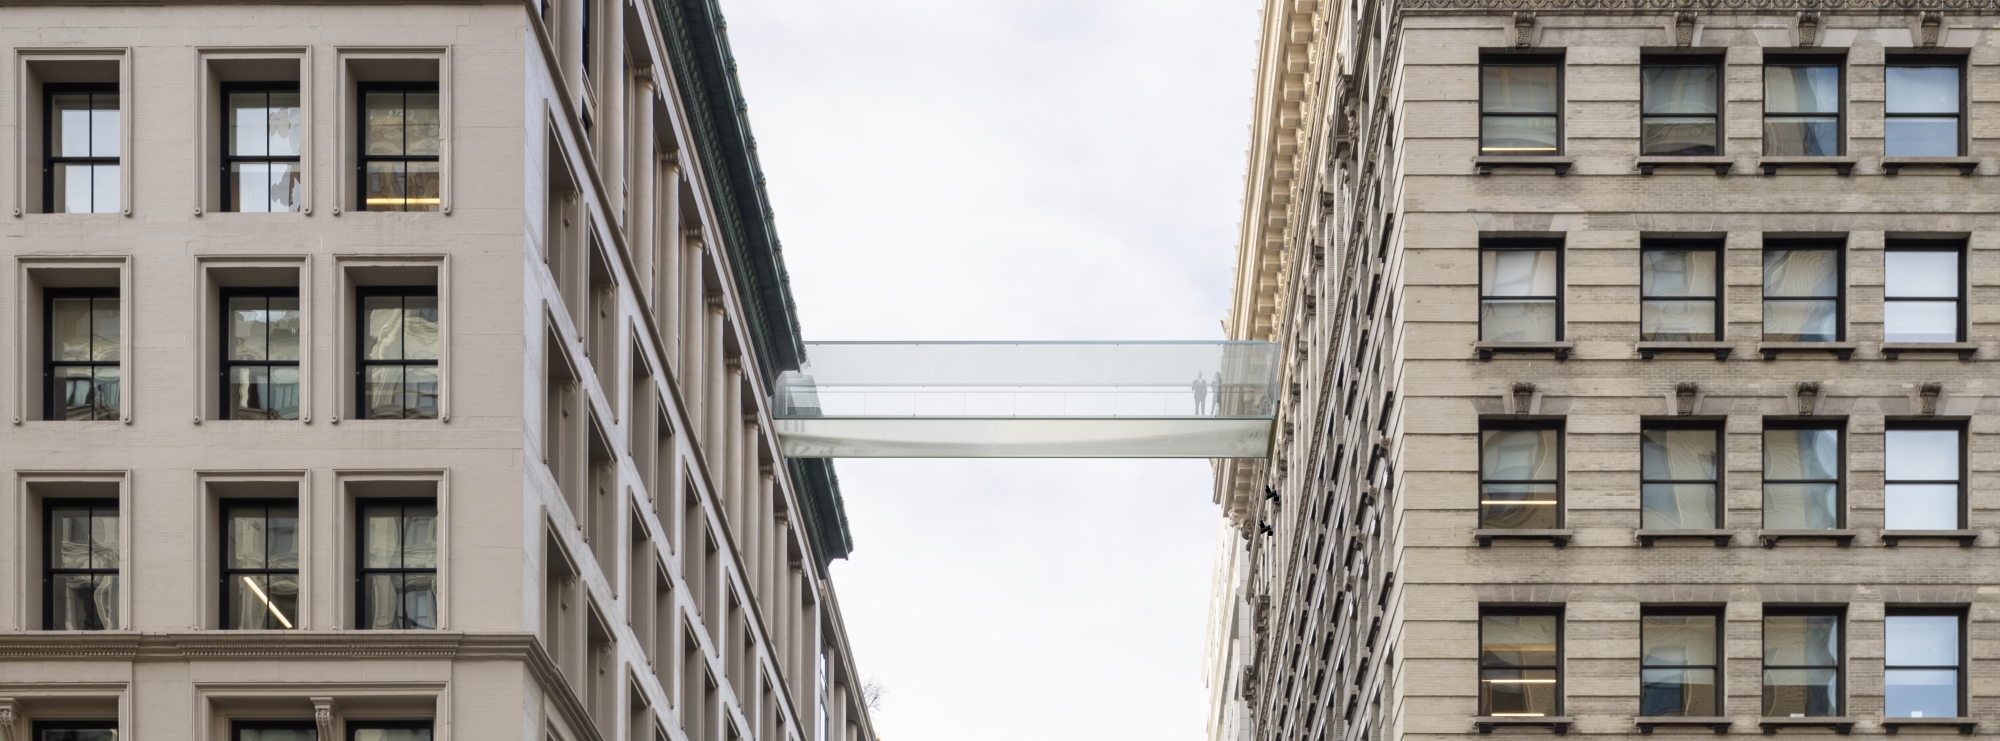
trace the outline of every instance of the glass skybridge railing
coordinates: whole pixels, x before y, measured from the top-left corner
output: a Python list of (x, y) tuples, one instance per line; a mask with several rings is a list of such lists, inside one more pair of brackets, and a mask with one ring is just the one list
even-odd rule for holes
[(937, 457), (1261, 458), (1268, 453), (1275, 408), (1276, 345), (1264, 342), (806, 342), (806, 367), (778, 378), (773, 405), (784, 454), (795, 457)]

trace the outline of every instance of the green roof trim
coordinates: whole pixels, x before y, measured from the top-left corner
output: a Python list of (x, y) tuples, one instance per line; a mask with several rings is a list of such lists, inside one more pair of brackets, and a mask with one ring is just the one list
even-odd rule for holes
[[(674, 75), (696, 142), (692, 148), (705, 176), (703, 184), (717, 210), (718, 228), (758, 362), (757, 370), (767, 387), (774, 386), (779, 372), (798, 369), (804, 359), (803, 341), (760, 164), (722, 18), (716, 0), (653, 0), (663, 27), (670, 73)], [(787, 467), (799, 491), (803, 521), (818, 569), (823, 573), (829, 560), (846, 557), (853, 549), (837, 481), (830, 459), (787, 459)]]

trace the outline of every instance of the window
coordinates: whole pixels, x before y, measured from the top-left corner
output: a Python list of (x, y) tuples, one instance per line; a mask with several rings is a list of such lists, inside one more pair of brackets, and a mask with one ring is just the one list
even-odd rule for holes
[(1768, 529), (1835, 529), (1841, 527), (1843, 510), (1842, 472), (1844, 468), (1844, 456), (1840, 429), (1836, 427), (1766, 428), (1763, 437), (1763, 526)]
[(357, 588), (358, 626), (363, 629), (437, 629), (437, 616), (438, 519), (437, 501), (430, 499), (406, 500), (361, 500), (356, 504), (359, 511)]
[(1764, 95), (1764, 156), (1835, 156), (1843, 154), (1843, 85), (1840, 59), (1822, 57), (1818, 59), (1766, 61)]
[(117, 741), (117, 725), (115, 721), (63, 722), (35, 721), (32, 726), (36, 741)]
[(437, 211), (441, 203), (439, 93), (436, 83), (363, 84), (361, 88), (359, 163), (360, 210), (401, 211)]
[(1954, 157), (1964, 154), (1962, 115), (1962, 73), (1958, 60), (1933, 58), (1927, 60), (1891, 58), (1885, 67), (1884, 154), (1891, 157)]
[(121, 305), (117, 289), (46, 289), (44, 349), (46, 389), (44, 397), (45, 417), (50, 420), (116, 420), (120, 417)]
[(1480, 630), (1480, 715), (1510, 717), (1539, 717), (1560, 715), (1560, 665), (1559, 644), (1561, 616), (1558, 611), (1489, 609), (1482, 612)]
[(231, 741), (318, 741), (317, 726), (314, 721), (232, 721), (231, 726)]
[(300, 308), (297, 288), (249, 289), (224, 289), (221, 296), (225, 306), (222, 331), (223, 342), (221, 362), (223, 403), (220, 416), (224, 419), (268, 419), (295, 420), (299, 418), (300, 384)]
[(345, 720), (348, 741), (432, 741), (432, 725), (430, 721), (365, 721)]
[(1561, 339), (1560, 295), (1562, 282), (1560, 244), (1549, 240), (1505, 240), (1483, 240), (1481, 247), (1480, 340), (1490, 342), (1553, 342)]
[(1892, 610), (1885, 618), (1885, 716), (1895, 718), (1949, 718), (1962, 716), (1962, 689), (1964, 685), (1963, 618), (1957, 613)]
[(115, 83), (44, 84), (43, 161), (44, 213), (117, 213), (121, 211), (120, 164), (121, 131), (119, 89)]
[(223, 87), (223, 115), (222, 202), (226, 210), (244, 212), (296, 212), (303, 206), (301, 157), (304, 124), (297, 82), (228, 84)]
[(1836, 342), (1844, 339), (1843, 300), (1843, 254), (1839, 245), (1822, 241), (1767, 241), (1763, 254), (1763, 340), (1769, 342)]
[(1718, 266), (1720, 262), (1721, 244), (1709, 241), (1647, 242), (1641, 253), (1641, 341), (1715, 341), (1721, 338), (1721, 313), (1718, 308)]
[(1720, 527), (1718, 500), (1718, 477), (1720, 469), (1720, 430), (1710, 427), (1681, 427), (1660, 425), (1643, 430), (1641, 438), (1642, 467), (1641, 478), (1642, 529), (1711, 529)]
[(1891, 241), (1885, 251), (1884, 320), (1884, 342), (1943, 343), (1964, 341), (1964, 263), (1961, 242), (1938, 240)]
[(222, 599), (221, 613), (223, 629), (295, 630), (300, 592), (299, 559), (299, 513), (296, 500), (230, 501), (223, 503)]
[(357, 376), (359, 416), (366, 419), (435, 419), (438, 415), (439, 371), (439, 317), (436, 287), (400, 286), (359, 289), (359, 319)]
[(110, 630), (119, 627), (119, 512), (117, 500), (46, 499), (43, 538), (46, 548), (43, 577), (43, 623), (48, 630)]
[(1642, 82), (1641, 155), (1713, 156), (1719, 153), (1719, 110), (1720, 70), (1717, 60), (1691, 59), (1648, 60), (1641, 68)]
[(1964, 479), (1963, 435), (1959, 428), (1907, 426), (1885, 429), (1885, 530), (1951, 530), (1963, 527)]
[(1483, 429), (1481, 434), (1480, 528), (1549, 529), (1561, 527), (1561, 430), (1553, 427)]
[(1762, 715), (1769, 717), (1824, 717), (1840, 715), (1842, 710), (1842, 661), (1841, 616), (1838, 612), (1773, 610), (1767, 609), (1763, 627), (1763, 672)]
[(1562, 82), (1560, 58), (1497, 56), (1483, 59), (1481, 69), (1481, 155), (1560, 155)]
[(1712, 610), (1648, 610), (1642, 617), (1641, 715), (1648, 717), (1711, 717), (1719, 715), (1719, 614)]

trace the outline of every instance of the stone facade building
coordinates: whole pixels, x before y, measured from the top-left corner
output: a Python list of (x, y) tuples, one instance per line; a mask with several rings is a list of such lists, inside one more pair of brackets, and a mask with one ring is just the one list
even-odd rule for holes
[(0, 44), (13, 60), (0, 78), (1, 200), (3, 383), (11, 421), (0, 434), (0, 686), (0, 741), (204, 740), (873, 741), (826, 565), (850, 548), (836, 484), (826, 461), (786, 460), (774, 443), (767, 387), (802, 354), (798, 326), (720, 14), (712, 0), (533, 0), (389, 3), (167, 3), (11, 2), (0, 8)]
[(1216, 496), (1225, 509), (1208, 662), (1213, 741), (1674, 734), (1967, 734), (2000, 731), (2000, 571), (1991, 555), (2000, 544), (2000, 401), (1992, 375), (2000, 352), (2000, 229), (1990, 179), (2000, 172), (2000, 24), (1990, 3), (1411, 1), (1267, 0), (1230, 337), (1283, 342), (1285, 363), (1276, 440), (1269, 459), (1218, 462)]

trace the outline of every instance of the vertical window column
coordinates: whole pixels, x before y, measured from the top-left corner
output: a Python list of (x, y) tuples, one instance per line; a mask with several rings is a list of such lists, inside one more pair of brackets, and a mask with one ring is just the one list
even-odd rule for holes
[(1561, 613), (1556, 610), (1506, 610), (1490, 608), (1482, 613), (1480, 627), (1480, 716), (1528, 718), (1561, 715), (1561, 662), (1560, 651)]
[(114, 500), (80, 500), (46, 499), (43, 538), (45, 550), (43, 581), (43, 624), (47, 630), (110, 630), (119, 628), (119, 569), (120, 553), (118, 501)]

